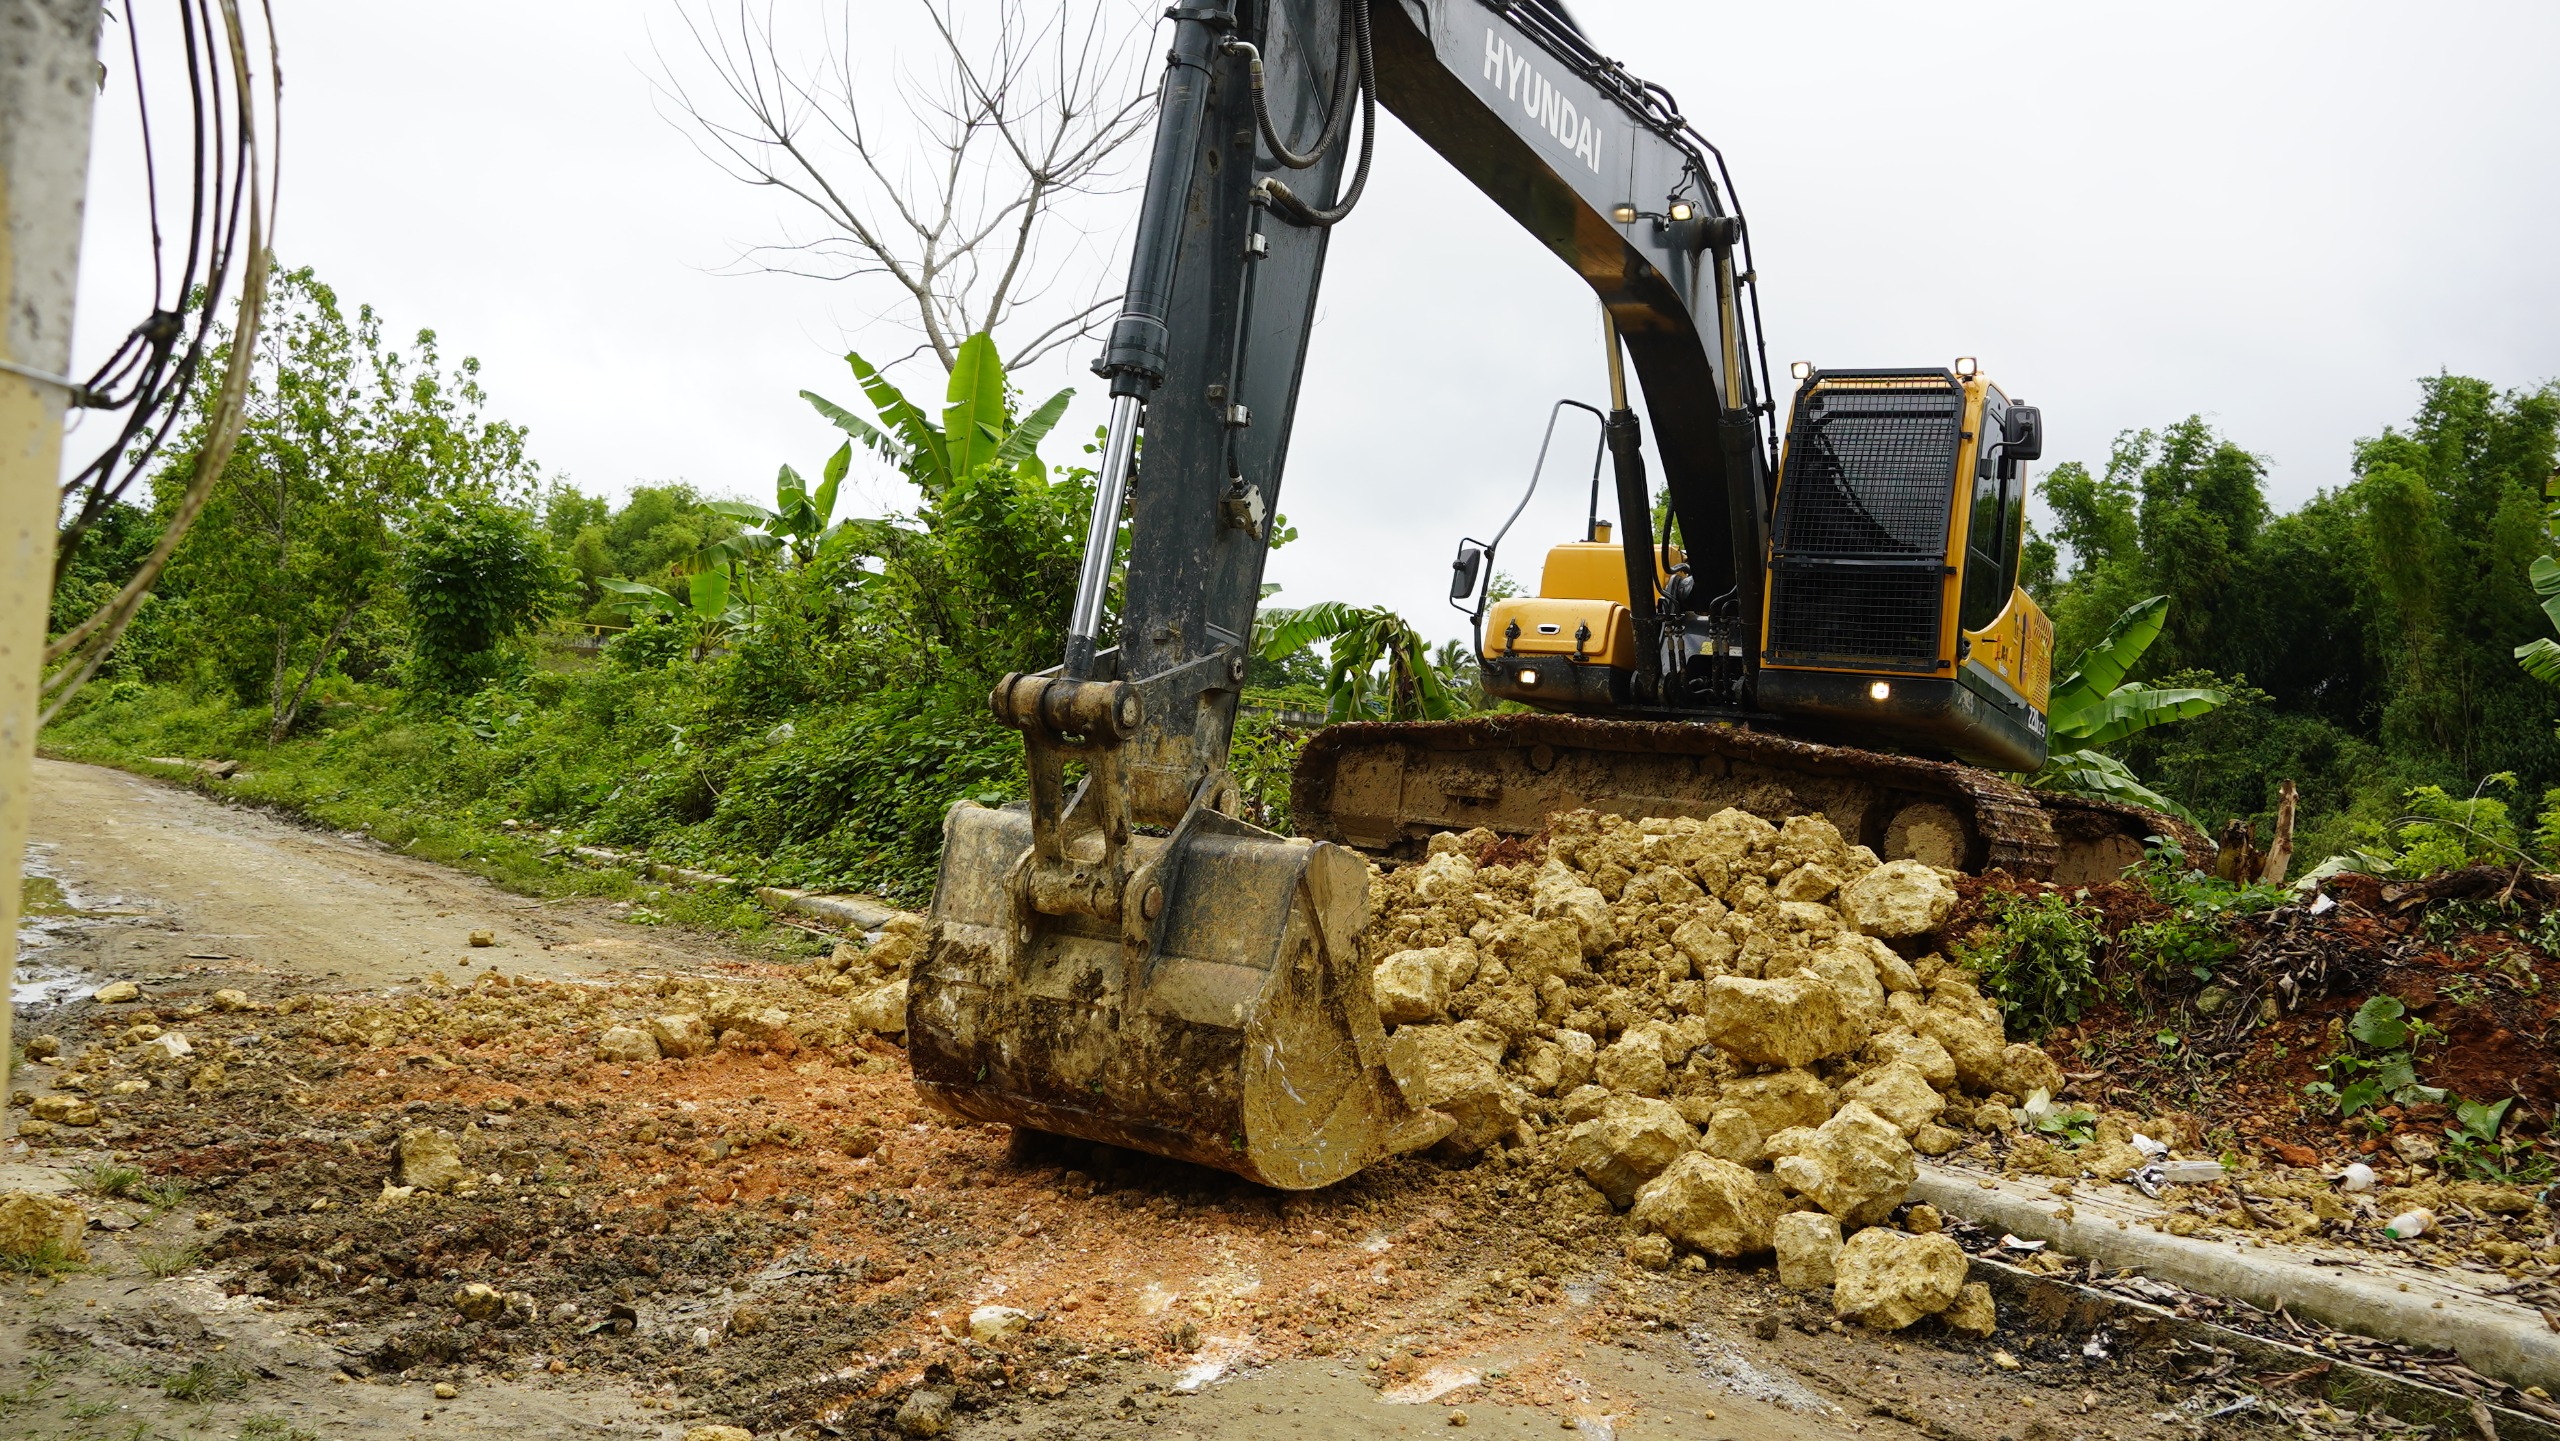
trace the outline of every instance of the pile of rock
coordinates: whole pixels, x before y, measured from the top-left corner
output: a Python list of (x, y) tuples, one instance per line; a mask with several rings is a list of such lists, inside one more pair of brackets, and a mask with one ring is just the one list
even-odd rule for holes
[(1953, 875), (1914, 861), (1883, 862), (1817, 815), (1776, 824), (1731, 808), (1707, 819), (1632, 820), (1583, 812), (1561, 818), (1534, 854), (1485, 831), (1435, 837), (1426, 860), (1372, 880), (1373, 988), (1409, 1089), (1453, 1123), (1441, 1150), (1459, 1156), (1507, 1146), (1560, 1161), (1628, 1218), (1636, 1258), (1667, 1265), (1675, 1249), (1722, 1257), (1794, 1253), (1788, 1276), (1834, 1288), (1838, 1313), (1889, 1329), (1954, 1308), (1960, 1324), (1987, 1323), (1988, 1293), (1965, 1301), (1963, 1254), (1949, 1239), (1883, 1227), (1908, 1196), (1919, 1154), (1945, 1154), (1965, 1139), (1944, 1123), (2064, 1085), (2059, 1067), (2037, 1047), (2007, 1042), (1998, 1010), (1934, 945), (1958, 898)]
[(899, 1035), (906, 1029), (907, 977), (923, 945), (924, 919), (906, 913), (889, 920), (868, 946), (844, 941), (800, 978), (821, 999), (798, 1010), (775, 1005), (772, 991), (721, 986), (696, 979), (666, 979), (656, 987), (668, 1010), (662, 1014), (631, 1018), (605, 1029), (596, 1041), (600, 1060), (629, 1063), (697, 1057), (721, 1048), (792, 1055), (809, 1046), (837, 1046), (865, 1034)]

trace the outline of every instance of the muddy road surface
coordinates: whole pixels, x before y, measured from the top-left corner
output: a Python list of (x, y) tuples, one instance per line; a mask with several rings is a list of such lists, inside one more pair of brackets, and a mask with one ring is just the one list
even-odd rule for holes
[[(629, 923), (603, 902), (540, 903), (381, 849), (111, 771), (43, 763), (34, 866), (60, 890), (31, 924), (0, 1186), (66, 1197), (89, 1218), (80, 1248), (0, 1276), (0, 1438), (591, 1437), (1312, 1437), (1430, 1435), (2105, 1441), (2291, 1431), (2280, 1409), (2233, 1404), (2229, 1373), (2184, 1381), (2096, 1343), (2076, 1323), (2007, 1316), (1990, 1339), (1959, 1337), (1933, 1319), (1888, 1336), (1835, 1325), (1824, 1293), (1785, 1291), (1765, 1266), (1637, 1265), (1617, 1218), (1534, 1153), (1458, 1167), (1405, 1158), (1319, 1194), (1282, 1196), (1188, 1165), (941, 1118), (917, 1104), (898, 1047), (857, 1025), (839, 976), (741, 952), (713, 936)], [(716, 1047), (690, 1046), (682, 1017), (707, 1017)]]

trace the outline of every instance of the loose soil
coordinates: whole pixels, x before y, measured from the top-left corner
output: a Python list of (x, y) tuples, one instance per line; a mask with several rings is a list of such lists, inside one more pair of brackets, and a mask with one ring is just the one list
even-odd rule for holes
[[(0, 1436), (668, 1436), (714, 1421), (770, 1436), (885, 1435), (919, 1393), (950, 1392), (960, 1437), (1402, 1435), (1463, 1425), (1501, 1435), (1909, 1437), (2026, 1441), (2271, 1433), (2270, 1412), (2225, 1409), (2229, 1384), (2140, 1370), (2014, 1323), (1980, 1343), (1925, 1323), (1892, 1337), (1836, 1329), (1824, 1298), (1781, 1290), (1766, 1267), (1642, 1269), (1625, 1259), (1619, 1218), (1575, 1203), (1590, 1190), (1532, 1162), (1392, 1162), (1320, 1194), (1288, 1197), (1161, 1159), (950, 1121), (919, 1106), (895, 1046), (836, 1034), (628, 1067), (592, 1059), (601, 1028), (669, 1009), (704, 980), (790, 1012), (829, 1004), (805, 972), (699, 934), (626, 924), (600, 903), (534, 904), (434, 867), (112, 773), (47, 762), (40, 775), (39, 857), (65, 890), (41, 963), (82, 978), (20, 1006), (20, 1038), (56, 1037), (62, 1057), (20, 1069), (12, 1086), (35, 1094), (76, 1073), (104, 1122), (7, 1143), (0, 1186), (86, 1187), (91, 1269), (11, 1277), (0, 1295)], [(477, 1178), (453, 1194), (398, 1193), (393, 1158), (402, 1133), (430, 1126), (453, 1135)], [(989, 1304), (1027, 1312), (1027, 1328), (992, 1345), (968, 1339), (970, 1311)], [(155, 1067), (138, 1060), (137, 1025), (183, 1033), (193, 1054)], [(473, 1282), (508, 1294), (497, 1315), (470, 1320), (454, 1301)], [(118, 1005), (85, 998), (96, 981), (134, 978), (142, 996)]]

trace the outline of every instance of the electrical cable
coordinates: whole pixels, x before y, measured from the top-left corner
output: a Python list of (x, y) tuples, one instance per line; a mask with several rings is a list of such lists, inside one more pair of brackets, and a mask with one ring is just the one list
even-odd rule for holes
[(239, 238), (252, 193), (244, 178), (255, 168), (256, 135), (247, 123), (247, 70), (220, 64), (221, 54), (240, 38), (236, 0), (178, 0), (180, 37), (191, 113), (190, 206), (183, 259), (173, 275), (168, 264), (151, 97), (135, 5), (129, 0), (122, 5), (140, 134), (152, 258), (152, 309), (72, 393), (76, 409), (126, 412), (112, 440), (63, 485), (67, 514), (57, 534), (56, 582), (68, 569), (86, 535), (149, 469), (184, 415), (184, 404), (214, 337), (216, 308), (241, 264)]
[(218, 332), (215, 316), (227, 291), (236, 291), (228, 354), (217, 392), (198, 407), (191, 470), (150, 552), (113, 597), (44, 648), (44, 723), (54, 718), (106, 659), (225, 472), (243, 425), (266, 293), (278, 171), (260, 158), (275, 145), (280, 62), (271, 0), (256, 0), (265, 42), (265, 119), (262, 127), (243, 0), (177, 0), (193, 125), (187, 246), (173, 283), (168, 270), (148, 90), (132, 0), (123, 0), (142, 134), (153, 261), (153, 308), (84, 384), (43, 376), (70, 388), (76, 408), (129, 411), (115, 439), (62, 489), (67, 516), (59, 527), (54, 583), (58, 586), (85, 535), (140, 480), (184, 414), (203, 360)]

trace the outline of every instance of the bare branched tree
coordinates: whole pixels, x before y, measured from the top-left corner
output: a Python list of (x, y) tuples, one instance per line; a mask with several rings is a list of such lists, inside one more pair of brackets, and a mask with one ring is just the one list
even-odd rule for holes
[(805, 224), (741, 257), (754, 268), (833, 280), (870, 278), (886, 295), (877, 317), (915, 330), (948, 369), (968, 333), (992, 332), (1011, 369), (1092, 332), (1117, 299), (1090, 201), (1130, 188), (1126, 152), (1153, 115), (1152, 9), (1136, 0), (914, 0), (913, 27), (932, 60), (884, 80), (861, 69), (886, 64), (882, 14), (874, 6), (838, 4), (827, 26), (805, 47), (778, 25), (772, 5), (681, 0), (677, 10), (696, 54), (682, 71), (660, 50), (660, 89), (699, 150), (737, 180), (793, 196)]

